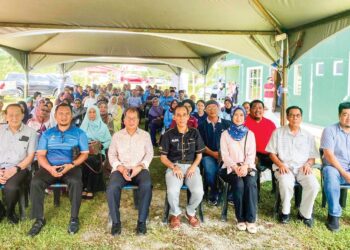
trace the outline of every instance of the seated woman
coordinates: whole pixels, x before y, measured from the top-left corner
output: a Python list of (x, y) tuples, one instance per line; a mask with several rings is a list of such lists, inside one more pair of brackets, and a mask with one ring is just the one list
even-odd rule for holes
[(197, 117), (198, 122), (198, 126), (200, 126), (207, 118), (207, 113), (205, 111), (205, 101), (203, 100), (198, 100), (196, 104), (197, 108), (197, 112), (193, 113), (193, 115), (196, 119)]
[(90, 153), (88, 158), (83, 165), (82, 171), (83, 173), (83, 198), (92, 199), (93, 197), (93, 193), (99, 191), (105, 191), (105, 184), (103, 178), (103, 173), (101, 170), (102, 163), (105, 159), (105, 151), (109, 146), (111, 142), (111, 136), (107, 125), (103, 122), (101, 118), (99, 109), (95, 105), (88, 107), (86, 115), (80, 127), (87, 135), (89, 142), (100, 142), (102, 149), (100, 154), (95, 155)]
[(224, 181), (229, 183), (232, 187), (236, 218), (238, 222), (237, 226), (238, 230), (243, 231), (247, 230), (250, 233), (257, 233), (257, 228), (255, 224), (257, 209), (257, 177), (255, 164), (256, 146), (254, 133), (252, 132), (244, 125), (246, 116), (244, 108), (241, 106), (237, 106), (233, 111), (232, 123), (229, 129), (224, 131), (221, 136), (220, 142), (221, 154), (223, 161), (223, 165), (220, 174)]
[(111, 115), (112, 115), (113, 121), (114, 132), (121, 130), (122, 126), (122, 119), (123, 113), (125, 109), (124, 104), (124, 97), (121, 95), (117, 96), (112, 96), (108, 104), (108, 110)]
[(230, 122), (231, 118), (231, 115), (233, 107), (232, 103), (230, 99), (225, 99), (224, 104), (224, 106), (220, 114), (220, 118), (225, 120), (229, 120)]
[(159, 105), (159, 101), (157, 97), (154, 97), (152, 100), (152, 106), (149, 111), (148, 116), (148, 120), (150, 131), (151, 138), (152, 144), (153, 146), (157, 147), (158, 145), (156, 141), (156, 134), (157, 130), (161, 129), (163, 125), (163, 108)]
[[(186, 107), (188, 109), (190, 116), (189, 121), (188, 119), (187, 126), (190, 128), (196, 128), (198, 127), (198, 123), (197, 118), (192, 115), (192, 111), (195, 109), (195, 105), (193, 101), (189, 99), (187, 99), (183, 101), (182, 100), (181, 105)], [(176, 127), (176, 123), (174, 119), (171, 124), (170, 128), (174, 128)]]
[(175, 109), (178, 105), (178, 101), (175, 99), (170, 103), (170, 107), (169, 109), (165, 111), (164, 115), (163, 124), (164, 122), (164, 127), (165, 131), (169, 129), (172, 123), (173, 119), (173, 114)]
[(97, 103), (98, 109), (99, 107), (100, 115), (102, 120), (107, 126), (111, 135), (115, 134), (114, 133), (114, 128), (113, 119), (112, 115), (108, 112), (108, 106), (106, 102), (105, 101), (101, 101)]

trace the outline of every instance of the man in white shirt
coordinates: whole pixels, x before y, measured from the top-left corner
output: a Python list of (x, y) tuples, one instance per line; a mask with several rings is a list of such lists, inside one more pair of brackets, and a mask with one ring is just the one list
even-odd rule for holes
[(107, 197), (110, 213), (112, 220), (112, 226), (111, 233), (113, 236), (121, 234), (121, 227), (119, 207), (120, 205), (121, 191), (124, 186), (128, 184), (138, 185), (139, 189), (138, 188), (139, 201), (138, 208), (139, 210), (137, 228), (136, 229), (137, 234), (147, 234), (146, 223), (152, 196), (152, 186), (150, 174), (148, 169), (154, 154), (151, 139), (149, 133), (138, 128), (140, 119), (138, 110), (135, 108), (129, 108), (126, 110), (124, 120), (125, 128), (119, 131), (114, 134), (112, 140), (108, 153), (110, 163), (112, 167), (112, 171), (108, 188), (107, 189)]
[(317, 180), (312, 171), (312, 166), (315, 162), (315, 158), (319, 156), (314, 137), (300, 127), (302, 120), (302, 108), (295, 106), (287, 108), (286, 113), (289, 124), (274, 131), (265, 150), (270, 153), (270, 157), (273, 162), (273, 167), (279, 187), (281, 197), (282, 205), (281, 223), (285, 224), (289, 222), (289, 218), (291, 202), (293, 196), (295, 180), (302, 186), (302, 198), (299, 210), (298, 217), (301, 220), (309, 227), (313, 227), (313, 219), (312, 217), (313, 205), (320, 187)]
[(96, 92), (94, 89), (90, 89), (89, 94), (90, 95), (83, 100), (84, 104), (84, 108), (86, 108), (97, 103)]

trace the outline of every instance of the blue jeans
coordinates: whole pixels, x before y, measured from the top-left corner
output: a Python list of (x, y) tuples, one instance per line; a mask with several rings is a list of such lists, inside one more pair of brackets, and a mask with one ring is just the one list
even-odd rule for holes
[(216, 159), (210, 156), (205, 156), (204, 158), (203, 156), (201, 163), (204, 169), (204, 175), (206, 182), (206, 184), (210, 187), (209, 198), (212, 201), (217, 200), (218, 196), (217, 181), (217, 177), (220, 167), (218, 164)]
[(341, 184), (345, 184), (347, 183), (336, 168), (332, 166), (324, 166), (323, 170), (324, 190), (326, 197), (328, 205), (328, 214), (332, 216), (340, 217), (342, 212), (342, 209), (339, 202), (340, 196), (340, 186)]

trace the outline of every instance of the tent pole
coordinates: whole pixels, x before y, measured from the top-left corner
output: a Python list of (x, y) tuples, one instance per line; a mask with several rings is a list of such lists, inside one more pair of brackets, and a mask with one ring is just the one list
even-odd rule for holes
[(29, 71), (26, 67), (25, 72), (25, 77), (24, 90), (24, 94), (23, 92), (24, 96), (24, 98), (25, 100), (28, 96), (29, 78)]
[(204, 97), (203, 98), (205, 102), (206, 100), (206, 96), (207, 82), (207, 76), (205, 73), (204, 78)]
[(281, 126), (284, 126), (286, 123), (286, 111), (285, 113), (287, 106), (287, 100), (288, 80), (288, 59), (287, 55), (288, 51), (288, 39), (284, 39), (286, 40), (282, 41), (283, 56), (282, 69), (282, 85), (283, 89), (282, 94), (282, 103), (280, 115), (280, 122)]

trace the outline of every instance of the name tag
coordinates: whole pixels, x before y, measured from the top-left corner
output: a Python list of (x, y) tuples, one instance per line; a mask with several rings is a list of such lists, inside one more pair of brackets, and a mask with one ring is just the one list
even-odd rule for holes
[(179, 139), (171, 139), (171, 142), (179, 142)]

